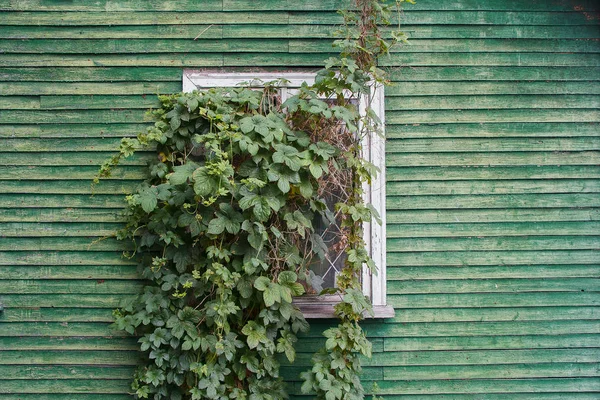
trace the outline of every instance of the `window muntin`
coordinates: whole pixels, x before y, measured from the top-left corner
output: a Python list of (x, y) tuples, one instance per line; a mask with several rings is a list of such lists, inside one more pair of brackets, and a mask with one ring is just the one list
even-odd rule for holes
[[(367, 250), (377, 266), (378, 274), (373, 276), (367, 267), (363, 268), (362, 284), (363, 292), (371, 301), (377, 312), (377, 306), (386, 306), (386, 282), (385, 213), (385, 153), (384, 124), (382, 123), (382, 134), (372, 134), (363, 139), (363, 157), (378, 168), (379, 172), (369, 185), (365, 184), (364, 197), (366, 202), (372, 204), (381, 217), (381, 224), (375, 223), (365, 223), (363, 227)], [(258, 88), (264, 86), (263, 82), (270, 82), (283, 78), (280, 87), (282, 102), (295, 93), (304, 82), (312, 84), (315, 79), (316, 73), (292, 72), (236, 73), (224, 72), (208, 72), (189, 70), (185, 70), (183, 74), (183, 91), (188, 92), (219, 87), (237, 87), (243, 82), (249, 82)], [(384, 107), (383, 86), (376, 86), (371, 99), (371, 107), (380, 120), (384, 122)], [(367, 97), (359, 100), (359, 111), (364, 115), (366, 111)], [(333, 254), (333, 264), (340, 261), (338, 254)]]

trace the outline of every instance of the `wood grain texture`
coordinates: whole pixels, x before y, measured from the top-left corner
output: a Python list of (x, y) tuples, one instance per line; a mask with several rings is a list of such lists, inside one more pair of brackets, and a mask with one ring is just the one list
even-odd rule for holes
[[(364, 361), (363, 382), (368, 391), (376, 381), (385, 400), (597, 400), (599, 392), (600, 162), (600, 3), (592, 0), (418, 0), (401, 14), (402, 29), (412, 40), (379, 61), (394, 83), (386, 88), (388, 303), (396, 308), (395, 318), (366, 322), (365, 327), (374, 344), (374, 359)], [(0, 301), (6, 308), (0, 315), (0, 399), (5, 400), (129, 400), (129, 379), (139, 360), (137, 339), (110, 327), (111, 312), (141, 286), (135, 263), (121, 256), (133, 247), (110, 236), (122, 225), (123, 197), (145, 176), (151, 153), (141, 153), (129, 159), (91, 193), (90, 182), (99, 164), (116, 151), (120, 137), (132, 137), (152, 124), (144, 117), (145, 109), (158, 105), (156, 95), (180, 91), (183, 68), (236, 71), (317, 71), (333, 51), (331, 43), (343, 19), (335, 11), (349, 0), (151, 0), (6, 0), (0, 6)], [(320, 321), (298, 342), (299, 362), (282, 368), (294, 400), (310, 400), (299, 394), (299, 373), (309, 365), (312, 351), (323, 344), (322, 332), (331, 322)]]

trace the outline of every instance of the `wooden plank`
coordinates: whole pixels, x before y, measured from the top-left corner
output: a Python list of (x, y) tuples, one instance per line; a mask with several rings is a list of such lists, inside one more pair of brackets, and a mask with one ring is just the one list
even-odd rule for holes
[(405, 81), (401, 82), (395, 82), (391, 85), (385, 88), (386, 96), (405, 96), (470, 95), (536, 95), (557, 94), (561, 95), (574, 94), (600, 94), (600, 82), (560, 81), (536, 81), (532, 82), (524, 81), (513, 82), (501, 81), (471, 81), (467, 86), (459, 81), (426, 81), (418, 82)]
[[(387, 113), (386, 118), (387, 123), (392, 124), (400, 123), (405, 124), (409, 123), (413, 124), (436, 123), (472, 123), (476, 122), (485, 123), (499, 123), (514, 122), (518, 123), (535, 122), (584, 122), (595, 123), (600, 122), (600, 111), (593, 109), (572, 109), (568, 110), (556, 109), (548, 109), (538, 110), (534, 113), (526, 109), (521, 109), (509, 110), (502, 109), (498, 110), (465, 110), (458, 112), (454, 110), (414, 111), (396, 111)], [(24, 122), (29, 122), (28, 118), (31, 118), (39, 112), (31, 111), (15, 111), (14, 113), (23, 118)], [(6, 119), (7, 123), (14, 123), (13, 119), (4, 117), (2, 110), (0, 112), (0, 118)], [(123, 122), (119, 118), (114, 122)], [(65, 119), (69, 120), (70, 114)]]
[(181, 82), (158, 82), (154, 83), (148, 82), (121, 82), (117, 83), (107, 82), (87, 82), (65, 83), (45, 82), (41, 83), (19, 82), (2, 82), (2, 95), (49, 95), (53, 96), (64, 95), (150, 95), (173, 93), (181, 91)]
[(45, 265), (35, 266), (29, 265), (25, 266), (19, 265), (3, 265), (0, 271), (0, 280), (5, 279), (84, 279), (106, 280), (117, 279), (140, 279), (136, 266), (120, 265), (53, 265), (49, 266)]
[[(59, 178), (67, 180), (84, 180), (91, 181), (98, 172), (98, 166), (88, 166), (0, 166), (0, 180), (12, 180), (17, 179), (22, 181), (29, 180), (55, 180)], [(119, 166), (111, 171), (111, 177), (114, 179), (140, 181), (148, 176), (142, 168), (136, 167)], [(130, 183), (135, 185), (135, 181)]]
[(534, 307), (530, 308), (470, 308), (441, 310), (437, 309), (427, 310), (396, 310), (396, 316), (388, 321), (395, 323), (421, 323), (425, 322), (429, 323), (438, 322), (485, 322), (514, 321), (542, 321), (557, 320), (597, 319), (600, 315), (600, 310), (596, 307)]
[(0, 250), (5, 251), (90, 251), (109, 251), (132, 250), (134, 246), (128, 241), (121, 241), (114, 238), (103, 238), (100, 240), (93, 240), (87, 237), (77, 238), (71, 238), (67, 241), (63, 238), (45, 237), (40, 238), (4, 238), (0, 243)]
[[(403, 24), (400, 29), (411, 39), (551, 39), (592, 39), (598, 37), (598, 29), (594, 26), (510, 26), (506, 25), (482, 26), (466, 26), (440, 25), (435, 26), (419, 25), (407, 25)], [(143, 26), (109, 27), (109, 29), (99, 30), (95, 27), (88, 27), (76, 29), (65, 27), (22, 27), (20, 31), (7, 26), (0, 33), (1, 37), (18, 39), (35, 38), (81, 38), (84, 33), (85, 37), (96, 38), (119, 38), (160, 37), (161, 31), (164, 38), (193, 38), (205, 27), (192, 25), (180, 26), (168, 26)], [(226, 25), (222, 26), (222, 38), (266, 38), (270, 37), (289, 38), (335, 38), (336, 25)], [(397, 27), (383, 27), (381, 31), (383, 38), (390, 38)], [(396, 57), (392, 57), (398, 65), (406, 64), (405, 58), (400, 63)], [(390, 63), (390, 59), (384, 57), (386, 65)], [(586, 59), (580, 56), (564, 58), (577, 58)], [(459, 57), (467, 54), (456, 53)], [(563, 58), (558, 54), (554, 54), (559, 59)], [(544, 58), (550, 62), (551, 57)], [(525, 58), (532, 55), (525, 54)]]
[[(11, 337), (32, 337), (55, 336), (68, 337), (128, 337), (127, 333), (111, 328), (108, 323), (92, 322), (17, 322), (9, 324), (0, 324), (0, 336)], [(132, 356), (135, 352), (113, 351), (98, 352), (106, 355), (103, 359), (94, 355), (95, 351), (91, 352), (85, 351), (78, 352), (52, 351), (25, 351), (3, 350), (0, 359), (0, 364), (44, 364), (48, 363), (90, 365), (98, 364), (119, 365), (135, 365), (135, 361)], [(70, 301), (73, 302), (73, 296), (69, 295)], [(119, 364), (118, 359), (124, 360)], [(87, 358), (84, 353), (88, 353)]]
[(112, 123), (123, 123), (132, 122), (139, 123), (146, 122), (145, 110), (129, 109), (122, 110), (118, 109), (112, 110), (92, 110), (78, 111), (66, 110), (48, 111), (39, 110), (32, 111), (26, 110), (0, 110), (0, 123), (5, 123), (9, 124), (18, 123), (23, 123), (27, 124), (36, 123), (97, 123), (103, 124)]
[[(592, 95), (526, 95), (510, 96), (505, 94), (496, 96), (485, 95), (469, 96), (417, 96), (391, 97), (386, 100), (386, 111), (415, 110), (439, 110), (514, 109), (568, 109), (572, 108), (579, 109), (589, 109), (600, 108), (600, 101), (598, 96)], [(49, 108), (42, 96), (40, 104), (40, 108)]]
[[(60, 68), (56, 66), (52, 68), (0, 68), (0, 81), (17, 82), (102, 82), (170, 82), (181, 82), (183, 71), (179, 68), (175, 67), (167, 68), (151, 67), (133, 68), (103, 67), (99, 64), (92, 68)], [(44, 65), (48, 65), (49, 60), (44, 57)]]
[(385, 380), (403, 381), (412, 380), (462, 379), (488, 379), (492, 377), (500, 379), (548, 378), (563, 378), (594, 377), (598, 376), (597, 365), (593, 363), (550, 363), (546, 364), (523, 364), (511, 365), (509, 369), (505, 365), (461, 366), (440, 366), (432, 367), (428, 366), (390, 367), (384, 367)]
[[(72, 400), (73, 396), (72, 394), (55, 393), (36, 393), (34, 394), (20, 393), (18, 394), (2, 394), (3, 400)], [(77, 400), (131, 400), (131, 394), (108, 394), (81, 393), (77, 394)]]
[[(80, 221), (93, 222), (124, 222), (123, 209), (93, 209), (53, 208), (51, 209), (0, 209), (0, 222), (76, 222)], [(91, 241), (86, 245), (93, 250), (97, 250)]]
[[(412, 351), (408, 352), (398, 351), (387, 351), (383, 353), (374, 353), (371, 359), (363, 358), (363, 366), (422, 366), (481, 365), (506, 364), (506, 368), (510, 368), (510, 365), (528, 363), (534, 364), (539, 363), (545, 364), (550, 363), (595, 363), (600, 349), (561, 349), (507, 350), (481, 351), (477, 350), (459, 351), (438, 351), (428, 352)], [(311, 354), (300, 354), (297, 359), (297, 363), (303, 363), (305, 359), (310, 359)], [(401, 382), (392, 382), (396, 384)]]
[(118, 229), (122, 229), (123, 223), (88, 223), (84, 222), (70, 223), (32, 223), (18, 222), (16, 223), (0, 223), (0, 231), (2, 231), (4, 237), (87, 237), (94, 238), (106, 236), (112, 236)]
[[(44, 294), (34, 295), (12, 294), (4, 294), (0, 295), (0, 301), (7, 307), (68, 307), (91, 308), (117, 308), (126, 300), (131, 298), (131, 295), (113, 294), (108, 295), (104, 294), (91, 294), (77, 294), (77, 302), (73, 302), (73, 294)], [(58, 333), (54, 336), (61, 336), (61, 333)]]
[[(428, 0), (421, 1), (423, 2), (407, 5), (404, 9), (408, 12), (414, 10), (447, 11), (480, 10), (510, 10), (529, 11), (533, 10), (540, 11), (571, 11), (573, 8), (565, 4), (557, 4), (549, 5), (537, 3), (528, 3), (525, 5), (514, 0), (502, 2), (495, 0), (487, 1), (484, 3), (472, 0), (460, 1), (453, 1), (442, 4)], [(294, 6), (291, 0), (282, 1), (268, 0), (224, 0), (223, 7), (226, 10), (244, 11), (253, 10), (268, 10), (272, 9), (281, 10), (295, 10), (298, 6)], [(334, 10), (347, 7), (348, 3), (341, 0), (327, 0), (320, 3), (307, 2), (307, 7), (302, 9)], [(597, 5), (589, 0), (580, 4), (582, 9), (593, 11), (598, 9)]]
[[(122, 39), (195, 39), (199, 34), (201, 39), (223, 39), (224, 26), (212, 25), (208, 30), (206, 25), (163, 25), (129, 26), (97, 26), (75, 27), (63, 26), (4, 26), (0, 31), (0, 38), (7, 39)], [(558, 37), (582, 37), (586, 37), (587, 28), (581, 29), (579, 35), (572, 29), (567, 29), (564, 33), (557, 32)], [(280, 31), (285, 31), (281, 25), (258, 25), (252, 30), (269, 31), (269, 26)], [(86, 11), (90, 11), (91, 4)], [(250, 36), (237, 36), (248, 38)], [(287, 37), (285, 36), (271, 36), (275, 37)]]
[(412, 82), (425, 81), (597, 81), (598, 73), (600, 68), (596, 67), (574, 67), (570, 68), (550, 67), (544, 68), (522, 67), (422, 67), (400, 68), (393, 69), (390, 74), (390, 80), (401, 82), (408, 81)]
[(597, 278), (598, 264), (569, 264), (565, 265), (561, 264), (550, 265), (538, 264), (532, 264), (530, 265), (504, 265), (500, 267), (496, 265), (490, 266), (470, 265), (472, 266), (410, 266), (398, 267), (390, 266), (387, 271), (390, 280), (411, 280), (434, 279), (496, 279), (513, 278), (526, 279), (567, 278)]
[[(88, 54), (151, 53), (209, 53), (232, 52), (254, 52), (261, 51), (272, 52), (288, 52), (288, 39), (249, 39), (225, 40), (200, 38), (196, 40), (176, 39), (167, 40), (153, 39), (87, 39), (83, 41), (77, 41), (57, 39), (23, 39), (17, 40), (7, 39), (0, 42), (0, 52), (7, 54), (13, 53), (26, 54)], [(583, 43), (575, 50), (584, 51), (590, 51)]]
[[(391, 193), (405, 195), (436, 195), (507, 194), (546, 193), (600, 193), (600, 181), (588, 179), (562, 179), (560, 180), (518, 180), (472, 181), (443, 181), (391, 182), (387, 183), (387, 190)], [(1, 190), (11, 193), (13, 189), (0, 183)], [(74, 193), (85, 193), (84, 188), (78, 189), (74, 188), (70, 190)], [(78, 181), (67, 181), (76, 187)], [(60, 181), (56, 181), (57, 186), (60, 187)], [(45, 188), (40, 188), (41, 192)]]
[[(62, 12), (58, 14), (41, 11), (8, 12), (0, 14), (0, 25), (45, 26), (70, 26), (141, 25), (184, 25), (239, 24), (259, 24), (263, 23), (274, 24), (288, 24), (288, 13), (283, 12), (255, 13), (207, 12), (191, 12), (157, 11), (135, 11), (130, 12), (110, 11)], [(576, 16), (569, 16), (567, 13), (566, 22), (576, 22), (585, 23), (583, 18)], [(545, 18), (552, 18), (552, 14), (544, 13)]]
[[(485, 394), (485, 400), (597, 400), (597, 393), (559, 392), (561, 393), (495, 393)], [(389, 394), (384, 397), (391, 400), (430, 400), (433, 394)], [(445, 393), (442, 398), (445, 400), (481, 400), (481, 394), (471, 393), (449, 394)], [(304, 396), (300, 395), (301, 391), (301, 384), (296, 384), (290, 398), (292, 400), (310, 400), (310, 396)], [(374, 382), (364, 381), (363, 386), (368, 388), (372, 386)], [(382, 394), (379, 391), (377, 395)]]
[(78, 308), (74, 309), (68, 308), (39, 308), (35, 309), (27, 308), (10, 308), (5, 310), (0, 316), (0, 322), (4, 323), (25, 322), (102, 322), (111, 323), (115, 321), (112, 315), (112, 310), (108, 309), (84, 309)]
[(511, 336), (502, 336), (442, 337), (393, 338), (384, 338), (385, 351), (441, 351), (448, 350), (487, 349), (492, 350), (496, 349), (500, 350), (505, 349), (543, 349), (562, 348), (566, 349), (573, 348), (593, 348), (597, 346), (600, 335), (596, 334), (568, 334), (551, 336), (537, 335), (517, 335)]
[(130, 294), (138, 292), (144, 285), (142, 281), (122, 280), (78, 280), (74, 279), (66, 280), (31, 280), (0, 280), (0, 293), (5, 294), (69, 294), (73, 295), (82, 294)]
[(600, 380), (593, 378), (568, 378), (564, 379), (557, 378), (553, 379), (534, 379), (512, 380), (495, 379), (475, 380), (435, 380), (404, 382), (397, 382), (383, 381), (379, 386), (381, 394), (411, 394), (454, 393), (460, 394), (467, 393), (471, 394), (478, 393), (544, 393), (548, 392), (552, 393), (563, 392), (589, 392), (595, 395), (600, 391)]
[(317, 70), (321, 69), (326, 60), (330, 55), (326, 53), (316, 54), (306, 54), (298, 53), (294, 54), (282, 53), (273, 54), (265, 53), (227, 53), (223, 55), (223, 67), (234, 67), (241, 68), (246, 72), (249, 65), (259, 65), (263, 67), (285, 69), (292, 65), (297, 66), (297, 68), (306, 68), (310, 67), (311, 70)]
[[(81, 165), (94, 166), (99, 166), (105, 161), (115, 154), (115, 151), (109, 152), (85, 152), (73, 152), (69, 153), (53, 152), (4, 153), (0, 161), (0, 165), (11, 166), (77, 166)], [(125, 159), (121, 160), (120, 165), (127, 165), (145, 167), (148, 161), (156, 155), (139, 151), (133, 155)]]
[(443, 51), (425, 53), (413, 52), (414, 47), (407, 47), (404, 51), (392, 53), (387, 56), (382, 57), (380, 65), (388, 68), (409, 67), (420, 67), (467, 66), (480, 67), (484, 66), (513, 67), (557, 67), (561, 66), (584, 67), (599, 67), (600, 56), (595, 53), (553, 53), (520, 51), (516, 52), (497, 52), (494, 48), (489, 51), (476, 53)]
[(26, 194), (8, 195), (0, 194), (0, 202), (3, 208), (51, 208), (74, 207), (90, 209), (103, 208), (111, 208), (109, 209), (120, 208), (122, 209), (127, 205), (123, 196), (107, 195), (96, 195), (92, 196), (80, 195), (35, 195)]
[[(120, 394), (131, 391), (131, 384), (130, 379), (120, 379), (116, 380), (102, 379), (62, 379), (58, 380), (50, 379), (39, 379), (27, 382), (25, 390), (29, 393), (57, 393), (62, 394), (67, 393), (78, 396), (81, 393), (97, 393)], [(23, 392), (23, 382), (18, 380), (8, 380), (3, 382), (0, 388), (0, 393), (18, 394)]]
[(140, 108), (144, 109), (153, 108), (161, 108), (160, 102), (156, 96), (148, 96), (144, 95), (130, 96), (98, 95), (86, 96), (72, 96), (68, 95), (52, 96), (45, 95), (40, 97), (40, 108), (45, 109), (101, 109), (126, 108), (131, 109)]
[[(0, 55), (0, 67), (42, 67), (46, 65), (52, 65), (56, 67), (136, 67), (161, 67), (166, 70), (176, 66), (180, 71), (182, 67), (194, 68), (205, 67), (216, 68), (224, 66), (224, 54), (216, 53), (164, 53), (146, 54), (142, 53), (135, 54), (112, 54), (82, 55), (44, 54), (43, 59), (34, 54), (26, 54), (22, 55), (14, 54)], [(278, 53), (270, 57), (277, 59), (285, 59), (285, 53)], [(323, 59), (322, 55), (319, 59)]]
[(92, 3), (82, 0), (72, 0), (67, 2), (57, 1), (59, 2), (39, 0), (11, 0), (8, 4), (2, 5), (0, 9), (11, 11), (25, 11), (29, 10), (42, 11), (150, 11), (189, 11), (193, 10), (202, 11), (222, 11), (222, 0), (203, 0), (201, 5), (193, 0), (169, 0), (157, 2), (153, 1), (136, 0), (124, 2), (112, 0), (96, 0)]
[(600, 168), (593, 166), (543, 166), (481, 167), (473, 166), (469, 167), (465, 166), (453, 167), (399, 167), (391, 166), (386, 169), (386, 178), (388, 182), (393, 181), (432, 181), (463, 180), (490, 180), (519, 179), (589, 179), (600, 178)]
[(123, 338), (109, 337), (0, 337), (0, 341), (2, 348), (22, 351), (37, 350), (59, 350), (63, 351), (68, 350), (106, 350), (117, 351), (124, 350), (135, 351), (139, 350), (138, 337), (127, 337)]
[[(532, 12), (480, 11), (442, 12), (420, 11), (412, 11), (408, 9), (403, 12), (400, 18), (403, 25), (485, 25), (507, 25), (528, 26), (535, 25), (558, 26), (581, 25), (597, 25), (597, 17), (592, 13), (578, 11), (568, 12), (548, 12), (540, 11)], [(289, 24), (328, 24), (339, 25), (343, 23), (341, 16), (332, 13), (312, 12), (289, 12)], [(397, 15), (391, 18), (392, 23), (397, 24), (398, 20)], [(35, 22), (40, 21), (36, 18)], [(31, 18), (36, 17), (34, 14)]]
[(33, 96), (0, 96), (0, 109), (7, 110), (16, 109), (21, 110), (36, 109), (40, 109), (40, 101), (39, 97)]
[[(471, 39), (480, 38), (492, 39), (496, 38), (511, 39), (525, 39), (592, 38), (598, 37), (598, 29), (594, 26), (555, 26), (551, 25), (547, 26), (541, 25), (534, 26), (520, 25), (500, 25), (492, 26), (470, 25), (460, 26), (452, 25), (442, 26), (412, 25), (402, 24), (401, 29), (410, 39), (428, 39), (435, 38), (458, 39)], [(396, 27), (384, 28), (384, 32), (388, 32)], [(481, 5), (489, 4), (489, 0), (483, 2), (477, 2)], [(234, 28), (232, 25), (225, 28)], [(319, 27), (322, 32), (324, 27)], [(410, 8), (414, 9), (415, 4)]]
[[(473, 52), (501, 52), (558, 53), (562, 52), (583, 53), (598, 53), (599, 49), (598, 43), (592, 39), (579, 39), (575, 40), (563, 39), (520, 39), (516, 40), (494, 39), (420, 39), (412, 38), (407, 45), (394, 47), (390, 49), (392, 53), (401, 53), (405, 52), (418, 53)], [(335, 53), (330, 40), (324, 39), (290, 39), (289, 44), (289, 51), (295, 53)], [(4, 48), (10, 49), (10, 45)]]
[[(147, 11), (237, 11), (272, 10), (310, 10), (333, 11), (349, 6), (345, 0), (333, 0), (319, 1), (311, 0), (301, 4), (291, 0), (227, 0), (223, 1), (215, 0), (208, 1), (200, 6), (195, 0), (170, 0), (161, 2), (129, 1), (125, 3), (112, 0), (106, 0), (96, 1), (91, 4), (81, 0), (67, 2), (49, 3), (38, 0), (14, 0), (2, 6), (1, 10), (16, 11), (38, 10), (45, 11), (134, 11), (142, 10)], [(591, 0), (579, 1), (576, 6), (566, 3), (558, 2), (554, 3), (534, 2), (523, 3), (516, 0), (505, 1), (489, 0), (483, 3), (475, 0), (452, 1), (441, 4), (430, 0), (423, 0), (417, 4), (404, 6), (405, 12), (418, 11), (456, 11), (479, 10), (504, 11), (554, 11), (567, 12), (580, 10), (585, 11), (598, 11), (597, 3)]]
[(128, 181), (106, 180), (93, 187), (91, 180), (83, 180), (79, 181), (75, 180), (61, 181), (28, 181), (30, 186), (24, 186), (20, 181), (0, 181), (0, 191), (6, 194), (19, 193), (27, 193), (31, 194), (35, 193), (54, 194), (119, 194), (124, 196), (133, 193), (138, 185), (137, 181)]
[[(388, 226), (387, 233), (387, 238), (406, 237), (447, 237), (500, 236), (513, 236), (582, 235), (597, 234), (600, 230), (600, 222), (543, 222), (531, 223), (527, 222), (521, 223), (479, 223), (423, 224), (395, 224)], [(72, 224), (74, 229), (78, 228), (76, 224)]]
[[(477, 237), (455, 238), (389, 238), (387, 241), (387, 248), (389, 252), (431, 251), (431, 252), (452, 250), (475, 251), (520, 250), (548, 250), (587, 249), (591, 250), (600, 247), (600, 236), (572, 236), (562, 235), (558, 236), (508, 237)], [(565, 265), (565, 274), (568, 270)]]
[(567, 293), (488, 293), (479, 295), (467, 294), (428, 294), (406, 295), (388, 295), (388, 303), (397, 308), (440, 308), (489, 307), (510, 307), (555, 306), (595, 306), (600, 304), (600, 294), (596, 293), (582, 292), (577, 293), (573, 292)]
[(566, 165), (597, 165), (600, 160), (600, 153), (596, 151), (568, 152), (535, 152), (535, 148), (528, 152), (501, 152), (489, 153), (485, 152), (477, 153), (455, 153), (451, 154), (439, 153), (433, 154), (405, 153), (396, 153), (388, 154), (386, 159), (388, 165), (403, 166), (410, 166), (414, 167), (419, 166), (524, 166), (528, 165), (532, 166), (549, 165), (559, 166)]
[[(460, 266), (519, 265), (544, 264), (551, 265), (557, 264), (566, 265), (570, 263), (579, 264), (600, 264), (600, 252), (593, 250), (574, 250), (566, 251), (562, 250), (542, 251), (535, 250), (527, 251), (485, 251), (477, 252), (473, 251), (437, 252), (412, 252), (388, 253), (388, 266), (396, 267), (413, 266)], [(541, 291), (546, 287), (542, 282), (537, 282)], [(560, 283), (568, 286), (577, 283), (570, 281)], [(587, 285), (594, 285), (595, 281), (589, 281)], [(552, 285), (554, 281), (549, 281), (547, 285)]]
[[(88, 266), (108, 266), (112, 267), (125, 265), (134, 266), (137, 264), (136, 260), (128, 259), (123, 256), (121, 251), (113, 250), (111, 251), (42, 251), (37, 252), (27, 251), (14, 251), (0, 252), (0, 265), (15, 266), (42, 266), (46, 267), (55, 266), (71, 266), (75, 265)], [(93, 248), (92, 244), (89, 248)], [(102, 240), (101, 238), (95, 240)]]
[(2, 380), (13, 379), (21, 381), (21, 384), (25, 386), (33, 380), (56, 379), (95, 379), (100, 380), (121, 379), (128, 379), (134, 375), (135, 367), (110, 366), (112, 367), (94, 366), (60, 366), (56, 365), (48, 366), (22, 366), (0, 365), (0, 375)]
[[(107, 137), (109, 138), (61, 138), (43, 139), (39, 138), (29, 139), (18, 138), (0, 139), (0, 144), (5, 152), (44, 152), (48, 151), (63, 152), (104, 151), (116, 151), (119, 147), (121, 139), (119, 138)], [(111, 107), (100, 107), (105, 109)]]
[[(397, 211), (390, 211), (386, 213), (386, 221), (388, 224), (401, 223), (448, 223), (459, 222), (468, 223), (475, 222), (479, 223), (484, 222), (518, 222), (575, 221), (593, 221), (600, 220), (600, 210), (596, 209), (582, 208), (573, 209), (569, 208), (553, 208), (551, 209), (519, 209), (497, 210), (442, 210), (428, 211), (424, 210), (416, 211), (409, 210)], [(539, 246), (544, 244), (536, 240), (529, 245)], [(511, 245), (519, 246), (519, 243), (510, 241)], [(0, 209), (0, 220), (2, 220), (3, 213)], [(556, 237), (554, 237), (552, 242), (556, 243)], [(598, 240), (598, 238), (594, 238), (591, 240)]]
[[(365, 327), (368, 335), (387, 338), (392, 337), (479, 336), (530, 335), (595, 334), (600, 331), (600, 321), (577, 321), (573, 320), (551, 321), (527, 321), (424, 323), (402, 324), (382, 324)], [(515, 355), (523, 354), (523, 358), (517, 357), (509, 357), (512, 351), (483, 351), (470, 353), (461, 358), (460, 363), (469, 364), (487, 364), (531, 362), (597, 362), (599, 348), (591, 349), (568, 349), (536, 350), (528, 351), (514, 350)], [(383, 353), (388, 357), (378, 357), (369, 361), (364, 365), (427, 365), (426, 354), (416, 354), (406, 354), (412, 361), (387, 353)], [(429, 363), (439, 366), (444, 358), (448, 359), (448, 364), (455, 365), (460, 362), (457, 358), (444, 352), (428, 352), (428, 355), (437, 360)]]
[(125, 137), (133, 137), (139, 132), (146, 131), (150, 124), (116, 123), (109, 124), (46, 124), (40, 125), (12, 124), (0, 125), (0, 131), (5, 138), (53, 138), (62, 139), (72, 137), (120, 138)]
[(387, 124), (386, 129), (386, 135), (390, 138), (400, 138), (404, 139), (413, 138), (485, 138), (494, 139), (515, 137), (520, 138), (532, 138), (541, 137), (545, 140), (550, 137), (585, 137), (589, 136), (596, 137), (600, 127), (599, 123), (586, 123), (574, 121), (576, 122), (563, 122), (549, 123), (545, 122), (533, 123), (524, 122), (490, 123), (450, 124)]
[[(389, 281), (387, 289), (389, 294), (423, 294), (430, 293), (441, 294), (470, 293), (505, 293), (528, 292), (571, 292), (598, 291), (600, 282), (600, 279), (580, 278), (553, 278), (537, 279), (528, 278), (526, 279), (489, 279), (471, 280), (465, 279), (413, 280)], [(0, 288), (2, 284), (0, 281)]]
[(600, 200), (596, 194), (537, 194), (535, 195), (516, 195), (508, 196), (504, 195), (470, 196), (420, 196), (416, 197), (412, 196), (388, 196), (386, 209), (392, 210), (456, 209), (511, 208), (543, 208), (566, 207), (600, 207)]

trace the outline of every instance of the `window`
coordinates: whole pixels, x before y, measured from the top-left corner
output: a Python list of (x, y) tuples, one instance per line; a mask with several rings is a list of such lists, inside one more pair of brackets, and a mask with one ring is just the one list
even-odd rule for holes
[[(382, 224), (372, 223), (364, 225), (365, 242), (370, 255), (377, 265), (378, 273), (373, 276), (365, 267), (363, 271), (362, 284), (364, 293), (371, 301), (374, 308), (375, 317), (393, 317), (393, 308), (386, 306), (386, 284), (385, 211), (385, 138), (379, 135), (369, 135), (363, 145), (364, 157), (379, 168), (380, 172), (369, 186), (365, 188), (365, 201), (373, 205), (381, 216)], [(284, 101), (291, 95), (305, 82), (311, 84), (315, 78), (315, 73), (291, 72), (242, 73), (208, 72), (185, 70), (183, 74), (183, 91), (188, 92), (216, 87), (234, 87), (243, 82), (250, 82), (258, 87), (262, 87), (262, 82), (271, 82), (282, 78), (286, 81), (280, 89), (281, 100)], [(340, 298), (336, 296), (313, 298), (308, 297), (299, 299), (297, 303), (308, 318), (324, 318), (333, 316), (333, 305)], [(383, 87), (378, 87), (375, 92), (372, 107), (380, 119), (384, 122), (384, 98)], [(329, 267), (335, 268), (336, 260), (329, 260), (331, 264), (324, 269), (333, 272)], [(361, 101), (358, 109), (364, 112), (366, 101)]]

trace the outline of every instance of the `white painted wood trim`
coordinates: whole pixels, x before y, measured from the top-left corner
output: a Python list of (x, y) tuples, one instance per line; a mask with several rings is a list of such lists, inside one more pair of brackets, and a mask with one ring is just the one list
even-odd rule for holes
[(370, 233), (371, 243), (371, 256), (378, 268), (377, 275), (372, 278), (372, 295), (371, 299), (374, 306), (381, 306), (386, 305), (386, 193), (385, 189), (386, 185), (385, 166), (385, 98), (383, 85), (376, 84), (374, 87), (375, 92), (371, 106), (373, 110), (381, 121), (380, 134), (374, 133), (369, 136), (370, 144), (369, 149), (371, 162), (379, 169), (379, 173), (373, 178), (370, 188), (370, 201), (374, 208), (379, 212), (381, 220), (381, 225), (376, 222), (371, 223), (371, 229)]
[[(390, 314), (386, 304), (386, 236), (385, 195), (385, 123), (384, 90), (382, 85), (375, 85), (371, 107), (382, 122), (381, 135), (371, 134), (364, 138), (363, 149), (363, 157), (379, 168), (379, 172), (370, 185), (366, 185), (364, 192), (365, 201), (373, 205), (380, 215), (382, 223), (365, 223), (363, 227), (367, 248), (377, 267), (377, 275), (372, 275), (365, 266), (363, 270), (363, 293), (371, 299), (373, 306), (384, 314)], [(281, 86), (289, 90), (282, 90), (283, 101), (305, 82), (310, 85), (314, 83), (316, 74), (304, 72), (209, 72), (197, 70), (183, 70), (183, 91), (188, 92), (216, 87), (235, 87), (244, 82), (252, 82), (252, 86), (263, 87), (265, 83), (283, 78), (287, 81)], [(359, 112), (364, 116), (366, 103), (366, 98), (362, 98), (359, 104)]]

